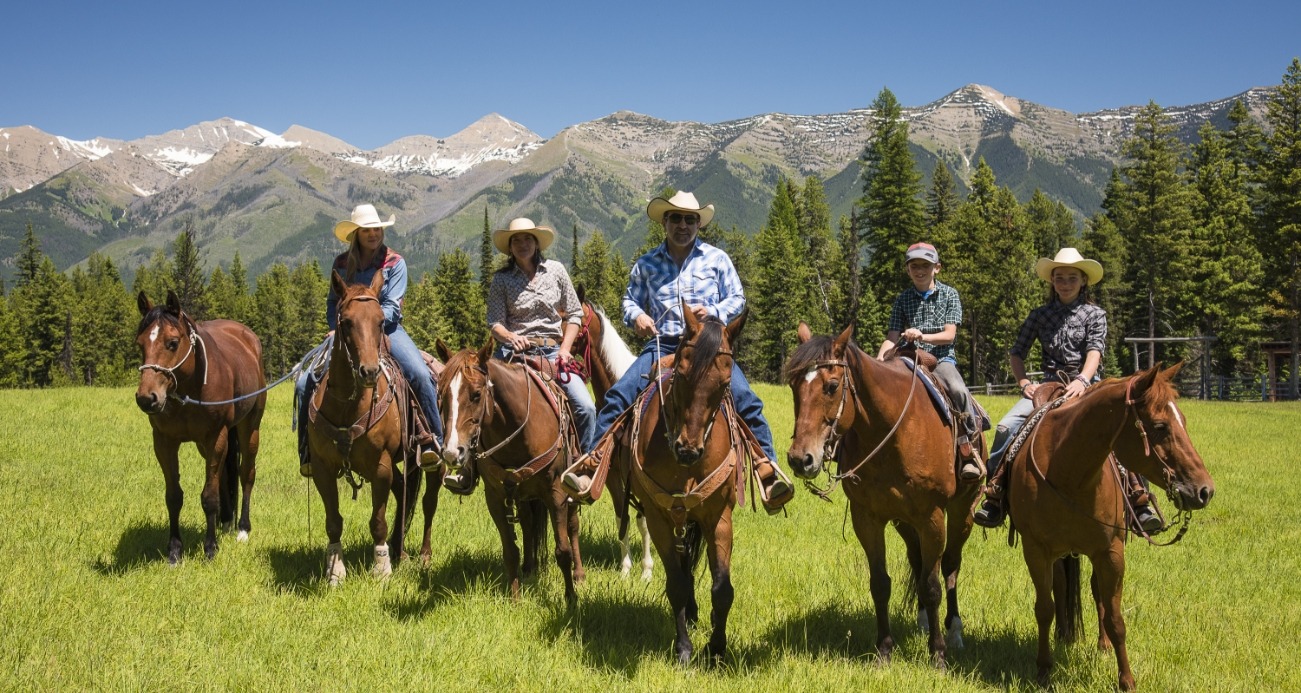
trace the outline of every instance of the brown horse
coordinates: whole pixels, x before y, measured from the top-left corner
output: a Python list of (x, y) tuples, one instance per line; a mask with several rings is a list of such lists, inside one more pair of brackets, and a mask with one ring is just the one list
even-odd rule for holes
[(170, 526), (168, 561), (175, 566), (181, 559), (182, 547), (178, 520), (184, 496), (179, 480), (178, 450), (182, 442), (194, 442), (205, 461), (205, 481), (200, 499), (208, 523), (203, 547), (209, 560), (217, 554), (216, 527), (219, 515), (223, 527), (229, 531), (237, 498), (236, 479), (242, 484), (243, 498), (238, 525), (238, 541), (246, 541), (251, 529), (249, 507), (255, 478), (260, 426), (266, 400), (260, 341), (253, 332), (240, 323), (227, 320), (195, 322), (183, 311), (175, 294), (169, 291), (166, 306), (154, 306), (143, 291), (136, 297), (142, 317), (135, 337), (142, 353), (141, 379), (136, 395), (137, 406), (149, 416), (155, 454), (163, 473)]
[(674, 651), (680, 663), (688, 663), (694, 650), (687, 630), (699, 619), (694, 587), (694, 573), (703, 542), (708, 554), (711, 575), (712, 633), (707, 650), (713, 663), (722, 662), (727, 648), (726, 624), (734, 597), (730, 568), (733, 539), (732, 511), (738, 496), (737, 478), (744, 473), (744, 443), (734, 425), (735, 414), (729, 412), (734, 343), (745, 320), (744, 313), (726, 326), (715, 318), (701, 320), (684, 304), (685, 328), (668, 378), (656, 382), (633, 404), (640, 417), (632, 421), (632, 490), (646, 512), (648, 529), (665, 568), (668, 595), (676, 626)]
[(537, 573), (539, 548), (545, 540), (548, 516), (555, 536), (555, 558), (564, 578), (566, 603), (576, 605), (575, 583), (585, 578), (579, 547), (579, 512), (576, 504), (570, 503), (561, 483), (561, 474), (575, 455), (575, 437), (561, 423), (561, 416), (569, 417), (562, 391), (520, 363), (509, 363), (492, 357), (492, 341), (477, 351), (468, 349), (452, 354), (440, 340), (437, 351), (446, 364), (438, 389), (446, 439), (443, 451), (444, 461), (455, 470), (473, 464), (477, 474), (485, 479), (485, 501), (501, 540), (508, 590), (513, 599), (519, 599), (521, 586), (521, 552), (516, 543), (515, 522), (523, 526), (523, 578)]
[[(616, 332), (605, 313), (583, 299), (583, 293), (580, 287), (579, 294), (585, 317), (580, 331), (573, 344), (574, 354), (582, 354), (590, 373), (590, 380), (597, 410), (603, 406), (605, 394), (633, 363), (636, 358)], [(618, 539), (621, 549), (620, 572), (623, 577), (629, 576), (632, 565), (629, 534), (631, 493), (629, 488), (630, 480), (626, 455), (614, 455), (610, 462), (611, 468), (606, 482), (618, 521)], [(642, 580), (651, 580), (653, 567), (652, 545), (644, 514), (638, 507), (636, 520), (642, 539)]]
[(1106, 461), (1113, 450), (1124, 463), (1165, 490), (1176, 507), (1187, 512), (1206, 507), (1214, 493), (1214, 484), (1188, 434), (1184, 417), (1176, 404), (1177, 393), (1171, 383), (1182, 364), (1163, 370), (1158, 366), (1124, 379), (1110, 379), (1094, 386), (1077, 399), (1048, 411), (1008, 463), (1008, 498), (1014, 531), (1021, 533), (1024, 557), (1035, 587), (1035, 614), (1039, 631), (1037, 660), (1039, 681), (1046, 685), (1053, 662), (1048, 630), (1057, 615), (1059, 639), (1074, 641), (1081, 621), (1078, 555), (1061, 563), (1058, 559), (1075, 554), (1087, 556), (1093, 567), (1091, 583), (1099, 620), (1099, 649), (1115, 648), (1121, 690), (1131, 690), (1135, 684), (1126, 649), (1126, 629), (1121, 601), (1125, 564), (1125, 496), (1116, 470)]
[[(918, 597), (919, 623), (929, 635), (929, 650), (936, 667), (946, 667), (947, 646), (962, 647), (962, 621), (958, 610), (957, 581), (962, 561), (962, 550), (973, 526), (970, 511), (980, 488), (977, 484), (959, 484), (955, 471), (956, 449), (954, 432), (943, 421), (912, 370), (900, 360), (877, 361), (852, 343), (852, 325), (835, 338), (813, 335), (803, 322), (799, 328), (800, 344), (786, 366), (786, 376), (794, 394), (795, 426), (787, 460), (796, 476), (814, 479), (839, 449), (840, 472), (835, 478), (843, 481), (855, 532), (866, 554), (877, 623), (877, 653), (887, 662), (895, 645), (889, 619), (890, 578), (886, 561), (885, 526), (891, 522), (906, 544), (910, 571), (909, 591)], [(947, 605), (945, 620), (948, 642), (938, 627), (942, 572)], [(983, 457), (984, 439), (978, 441)]]
[[(339, 511), (338, 478), (345, 475), (355, 495), (362, 484), (356, 477), (371, 483), (372, 511), (370, 529), (374, 543), (373, 576), (386, 577), (392, 573), (391, 546), (401, 554), (406, 526), (409, 521), (421, 474), (412, 446), (404, 446), (403, 387), (397, 387), (402, 373), (382, 347), (384, 315), (378, 297), (384, 281), (384, 274), (377, 271), (369, 285), (347, 285), (337, 271), (331, 271), (332, 290), (339, 297), (337, 325), (328, 370), (312, 396), (309, 409), (308, 434), (309, 457), (313, 470), (312, 478), (325, 507), (327, 541), (326, 572), (330, 585), (335, 587), (347, 577), (340, 542), (344, 521)], [(390, 489), (401, 505), (390, 537), (386, 516), (387, 502)], [(398, 469), (397, 461), (404, 461), (405, 474)], [(437, 483), (429, 491), (437, 494)]]

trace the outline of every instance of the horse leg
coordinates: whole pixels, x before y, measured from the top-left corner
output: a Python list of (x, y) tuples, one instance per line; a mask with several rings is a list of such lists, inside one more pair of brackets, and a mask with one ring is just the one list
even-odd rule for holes
[(395, 512), (394, 521), (387, 538), (390, 556), (390, 563), (401, 560), (405, 554), (405, 540), (408, 532), (412, 511), (411, 491), (418, 482), (413, 482), (410, 478), (412, 469), (418, 469), (418, 463), (414, 456), (410, 459), (404, 459), (401, 471), (393, 468), (391, 489), (392, 497), (397, 506)]
[(894, 646), (889, 619), (889, 600), (891, 592), (891, 580), (886, 563), (885, 524), (872, 516), (864, 504), (851, 501), (851, 515), (854, 531), (864, 550), (868, 561), (870, 590), (876, 611), (877, 631), (876, 647), (878, 655), (883, 663), (889, 662)]
[(250, 510), (251, 497), (256, 477), (256, 460), (260, 445), (260, 411), (255, 411), (236, 428), (241, 452), (240, 471), (240, 479), (242, 495), (237, 541), (246, 542), (251, 531)]
[(707, 529), (704, 538), (707, 549), (711, 574), (713, 581), (711, 587), (711, 619), (712, 633), (707, 649), (711, 661), (715, 666), (724, 663), (727, 647), (727, 620), (734, 601), (734, 590), (730, 577), (730, 563), (733, 541), (732, 508), (725, 506), (716, 526)]
[(313, 461), (314, 473), (312, 479), (322, 500), (325, 517), (325, 530), (327, 535), (326, 576), (331, 587), (336, 587), (346, 579), (346, 571), (342, 555), (340, 542), (343, 526), (343, 518), (339, 511), (338, 484), (334, 468), (329, 468), (318, 460)]
[(169, 519), (169, 538), (167, 556), (170, 565), (177, 565), (181, 560), (183, 548), (179, 526), (179, 516), (183, 503), (184, 494), (179, 482), (179, 463), (178, 458), (179, 442), (161, 435), (155, 431), (153, 437), (154, 451), (164, 477), (165, 487), (165, 498)]
[(218, 482), (219, 509), (217, 514), (221, 533), (231, 533), (234, 529), (235, 519), (239, 496), (238, 482), (240, 471), (240, 452), (239, 441), (235, 428), (231, 427), (226, 430), (227, 447)]
[(940, 560), (944, 549), (945, 539), (944, 512), (936, 507), (932, 512), (928, 525), (921, 528), (917, 531), (920, 555), (917, 570), (913, 576), (918, 595), (927, 615), (927, 630), (929, 634), (929, 648), (934, 665), (942, 670), (947, 668), (947, 644), (940, 626), (939, 612), (942, 594), (940, 579)]
[(431, 562), (432, 554), (431, 531), (438, 504), (444, 470), (441, 464), (435, 471), (424, 472), (426, 488), (422, 499), (423, 525), (423, 537), (420, 554), (422, 564), (427, 565)]
[(974, 498), (960, 494), (948, 506), (946, 516), (946, 541), (944, 551), (941, 557), (941, 572), (943, 577), (946, 602), (946, 612), (945, 623), (947, 646), (951, 649), (960, 649), (964, 648), (963, 633), (963, 622), (960, 616), (957, 585), (962, 563), (962, 555), (965, 544), (970, 535), (973, 524), (971, 509)]
[(932, 610), (927, 608), (925, 597), (918, 576), (923, 575), (921, 541), (916, 529), (912, 525), (903, 523), (895, 523), (894, 528), (904, 542), (910, 574), (909, 590), (914, 596), (916, 603), (918, 628), (925, 634), (929, 636), (932, 632), (929, 615)]
[(516, 501), (516, 513), (522, 536), (522, 558), (521, 579), (526, 581), (535, 578), (539, 571), (539, 550), (542, 543), (544, 534), (542, 524), (550, 522), (550, 509), (549, 504), (540, 509), (532, 499)]
[(645, 515), (639, 512), (637, 519), (637, 523), (640, 534), (642, 538), (642, 581), (651, 581), (653, 568), (653, 554), (652, 556), (653, 542), (650, 533)]
[(520, 596), (520, 552), (516, 542), (516, 534), (513, 527), (506, 517), (505, 499), (502, 493), (490, 483), (485, 485), (484, 497), (491, 518), (499, 534), (501, 542), (507, 589), (512, 599), (518, 600)]
[(693, 649), (689, 634), (689, 626), (695, 623), (694, 588), (690, 568), (684, 564), (683, 554), (678, 552), (673, 534), (673, 526), (666, 516), (655, 507), (646, 517), (650, 534), (664, 566), (667, 594), (674, 619), (676, 633), (673, 645), (673, 652), (679, 664), (686, 665), (692, 657)]
[(1098, 602), (1101, 606), (1102, 618), (1101, 624), (1106, 630), (1116, 655), (1118, 670), (1118, 684), (1121, 690), (1133, 690), (1136, 684), (1130, 665), (1126, 644), (1126, 626), (1121, 603), (1125, 568), (1123, 546), (1118, 538), (1104, 554), (1091, 557), (1094, 577), (1096, 581)]
[(1053, 590), (1055, 557), (1046, 555), (1023, 537), (1023, 555), (1035, 589), (1034, 611), (1038, 627), (1038, 645), (1036, 661), (1038, 682), (1042, 686), (1047, 686), (1053, 664), (1053, 659), (1050, 632), (1055, 613)]
[(571, 521), (568, 498), (558, 477), (552, 485), (551, 492), (547, 499), (548, 510), (555, 539), (555, 559), (564, 579), (566, 605), (573, 609), (577, 604), (577, 596), (575, 588), (575, 552), (571, 540), (576, 537), (577, 525), (576, 521)]
[[(394, 490), (400, 491), (401, 480), (395, 480), (393, 472), (393, 461), (388, 451), (381, 451), (377, 466), (375, 477), (372, 483), (372, 514), (370, 522), (370, 529), (374, 546), (374, 557), (372, 575), (381, 578), (386, 578), (392, 574), (392, 566), (388, 541), (387, 504), (390, 492)], [(399, 516), (394, 524), (400, 525), (402, 520)]]
[(206, 462), (206, 473), (204, 486), (201, 495), (201, 502), (207, 522), (204, 544), (205, 556), (210, 560), (214, 558), (218, 550), (216, 531), (218, 522), (218, 516), (221, 506), (221, 478), (226, 462), (227, 447), (230, 443), (228, 430), (223, 426), (218, 429), (214, 439), (197, 444)]
[(617, 522), (617, 535), (620, 547), (620, 578), (627, 578), (630, 574), (632, 563), (630, 549), (630, 505), (628, 501), (628, 491), (613, 462), (611, 464), (613, 474), (607, 481), (607, 485), (615, 511)]
[(568, 521), (568, 535), (573, 557), (573, 579), (576, 584), (583, 584), (585, 580), (585, 570), (582, 562), (580, 544), (581, 508), (579, 504), (571, 502), (563, 491), (559, 499), (562, 516)]

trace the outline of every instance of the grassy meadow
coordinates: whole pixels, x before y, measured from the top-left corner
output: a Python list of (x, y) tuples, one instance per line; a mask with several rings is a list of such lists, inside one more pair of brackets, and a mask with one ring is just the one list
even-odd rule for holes
[[(889, 666), (874, 663), (875, 624), (862, 551), (845, 525), (844, 497), (825, 504), (801, 489), (786, 518), (738, 510), (733, 572), (736, 598), (730, 621), (730, 659), (725, 667), (677, 666), (668, 651), (673, 633), (659, 564), (652, 582), (618, 577), (613, 512), (606, 500), (584, 510), (583, 546), (588, 576), (575, 611), (565, 609), (560, 575), (551, 560), (516, 604), (504, 595), (499, 545), (479, 494), (465, 501), (443, 493), (432, 563), (402, 563), (387, 582), (369, 577), (368, 493), (344, 505), (348, 581), (333, 591), (322, 580), (325, 542), (321, 504), (309, 482), (299, 478), (289, 423), (291, 389), (274, 390), (264, 424), (249, 543), (224, 535), (215, 561), (202, 555), (201, 464), (192, 445), (182, 449), (184, 563), (172, 569), (163, 556), (168, 532), (162, 480), (152, 453), (147, 418), (135, 408), (131, 389), (0, 390), (0, 551), (0, 690), (304, 690), (401, 689), (538, 690), (628, 687), (640, 690), (1034, 690), (1033, 591), (1018, 549), (1008, 547), (1005, 532), (975, 532), (967, 548), (960, 592), (967, 647), (952, 652), (947, 674), (932, 670), (911, 606), (903, 601), (903, 544), (891, 534), (891, 564), (896, 588), (890, 611), (899, 645)], [(1301, 479), (1301, 404), (1184, 402), (1192, 435), (1217, 483), (1217, 496), (1181, 543), (1165, 549), (1131, 541), (1125, 603), (1132, 663), (1140, 688), (1151, 691), (1301, 690), (1292, 640), (1301, 629)], [(1057, 647), (1057, 690), (1111, 690), (1115, 681), (1114, 657), (1095, 651), (1096, 622), (1088, 619), (1082, 644)], [(781, 450), (792, 426), (789, 389), (759, 385)], [(703, 619), (693, 638), (700, 652), (708, 638), (708, 575), (703, 571), (696, 586)], [(1013, 401), (981, 397), (996, 419)]]

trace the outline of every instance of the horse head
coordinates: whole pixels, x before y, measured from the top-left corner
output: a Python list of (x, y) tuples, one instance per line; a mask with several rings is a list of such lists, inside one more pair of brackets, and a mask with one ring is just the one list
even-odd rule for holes
[(166, 305), (153, 305), (144, 291), (138, 293), (137, 302), (142, 318), (137, 330), (136, 341), (141, 351), (140, 381), (135, 398), (139, 408), (147, 414), (158, 414), (163, 411), (169, 398), (173, 398), (182, 378), (187, 378), (194, 373), (198, 358), (195, 354), (197, 337), (197, 325), (183, 310), (175, 293), (169, 290)]
[(491, 355), (491, 341), (478, 351), (467, 348), (453, 354), (440, 338), (435, 346), (441, 360), (445, 361), (444, 376), (437, 383), (439, 406), (446, 438), (441, 452), (445, 462), (453, 469), (459, 469), (470, 464), (481, 430), (481, 426), (488, 404), (484, 398), (491, 396), (488, 391), (487, 362)]
[(822, 470), (836, 443), (851, 428), (856, 410), (851, 375), (846, 357), (852, 346), (853, 325), (846, 327), (838, 337), (814, 336), (807, 324), (801, 322), (798, 329), (800, 344), (790, 358), (784, 370), (786, 379), (793, 392), (795, 420), (792, 442), (787, 454), (790, 467), (796, 476), (807, 479), (816, 477)]
[(337, 270), (331, 270), (332, 291), (339, 297), (335, 347), (336, 353), (341, 349), (354, 378), (358, 379), (367, 387), (375, 387), (381, 370), (379, 359), (381, 342), (384, 336), (383, 324), (384, 314), (379, 298), (384, 282), (384, 275), (379, 270), (375, 273), (369, 285), (347, 284)]
[(1206, 507), (1214, 494), (1214, 483), (1201, 457), (1189, 438), (1185, 417), (1176, 402), (1178, 395), (1172, 381), (1183, 365), (1182, 361), (1164, 371), (1160, 364), (1132, 376), (1126, 382), (1126, 403), (1135, 422), (1132, 428), (1126, 425), (1114, 446), (1118, 457), (1124, 465), (1142, 474), (1165, 490), (1177, 507), (1182, 510), (1194, 510)]
[(690, 467), (701, 458), (724, 396), (730, 391), (731, 375), (734, 361), (731, 345), (735, 342), (745, 321), (745, 312), (726, 325), (713, 316), (700, 320), (684, 302), (682, 308), (686, 326), (675, 354), (674, 369), (668, 388), (665, 421), (672, 451), (679, 464)]

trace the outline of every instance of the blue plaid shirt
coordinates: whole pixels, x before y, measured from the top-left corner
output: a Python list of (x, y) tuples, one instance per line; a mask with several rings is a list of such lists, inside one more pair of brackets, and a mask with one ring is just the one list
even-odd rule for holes
[(740, 279), (730, 258), (724, 251), (698, 239), (680, 269), (664, 243), (637, 259), (631, 271), (629, 285), (622, 299), (624, 322), (631, 327), (639, 315), (647, 314), (654, 320), (662, 336), (679, 337), (685, 330), (681, 307), (683, 300), (689, 306), (703, 306), (712, 315), (727, 323), (740, 315), (745, 306), (745, 298)]
[[(911, 286), (900, 293), (894, 302), (889, 320), (888, 331), (901, 333), (909, 327), (915, 328), (925, 334), (942, 332), (947, 324), (960, 325), (962, 318), (962, 309), (958, 291), (952, 287), (936, 280), (934, 289), (924, 293)], [(946, 360), (955, 363), (953, 343), (943, 345), (923, 343), (921, 347), (935, 356), (939, 360)]]
[(1033, 309), (1023, 324), (1009, 353), (1024, 359), (1028, 357), (1031, 346), (1036, 339), (1041, 343), (1043, 359), (1042, 369), (1046, 380), (1057, 380), (1059, 371), (1065, 373), (1068, 379), (1079, 375), (1088, 351), (1104, 353), (1107, 330), (1106, 311), (1094, 304), (1086, 303), (1080, 298), (1065, 306), (1054, 298), (1052, 302)]

